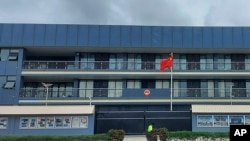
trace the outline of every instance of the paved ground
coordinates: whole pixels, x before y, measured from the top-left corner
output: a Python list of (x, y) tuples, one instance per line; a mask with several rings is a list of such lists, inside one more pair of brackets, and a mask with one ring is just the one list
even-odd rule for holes
[(146, 138), (146, 136), (144, 135), (125, 135), (124, 141), (147, 141)]

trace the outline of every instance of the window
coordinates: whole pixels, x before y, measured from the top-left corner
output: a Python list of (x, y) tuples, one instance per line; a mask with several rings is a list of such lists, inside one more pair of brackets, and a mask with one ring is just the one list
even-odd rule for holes
[(140, 88), (140, 86), (141, 82), (138, 80), (127, 80), (127, 88)]
[(232, 70), (244, 70), (245, 68), (245, 56), (242, 54), (232, 54), (231, 57), (231, 64)]
[(17, 49), (10, 49), (10, 52), (8, 58), (9, 61), (17, 61), (18, 57), (19, 50)]
[(15, 87), (16, 80), (16, 76), (7, 76), (7, 82), (5, 83), (3, 88), (7, 89), (11, 89)]
[(200, 89), (200, 80), (187, 80), (187, 89), (188, 87), (187, 97), (200, 97), (201, 96)]
[(154, 69), (155, 63), (155, 54), (142, 54), (141, 58), (142, 62), (142, 64), (141, 69), (145, 69), (150, 70)]
[(0, 117), (0, 129), (7, 129), (8, 125), (8, 118), (6, 117)]
[(93, 97), (108, 97), (108, 80), (94, 80), (94, 85), (93, 83), (94, 88)]
[(17, 61), (18, 56), (16, 55), (9, 55), (8, 60), (11, 61)]
[(187, 63), (188, 67), (187, 65), (188, 69), (189, 70), (199, 70), (200, 68), (200, 56), (197, 54), (188, 54), (187, 57)]
[(109, 54), (103, 53), (99, 53), (95, 54), (95, 69), (109, 69)]
[(15, 82), (6, 82), (6, 84), (4, 86), (5, 89), (10, 89), (14, 88), (15, 84)]
[(0, 60), (3, 61), (17, 61), (18, 57), (19, 49), (1, 49), (0, 52)]
[(155, 80), (147, 79), (143, 80), (141, 80), (141, 88), (155, 88)]

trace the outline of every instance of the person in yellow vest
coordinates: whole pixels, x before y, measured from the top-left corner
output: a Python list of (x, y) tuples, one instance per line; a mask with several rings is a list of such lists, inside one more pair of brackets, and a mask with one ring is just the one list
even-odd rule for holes
[(148, 130), (147, 128), (148, 133), (152, 132), (153, 128), (153, 123), (152, 123), (148, 125)]
[(147, 131), (147, 141), (152, 141), (152, 136), (151, 132), (152, 132), (154, 127), (154, 123), (150, 123), (148, 126)]

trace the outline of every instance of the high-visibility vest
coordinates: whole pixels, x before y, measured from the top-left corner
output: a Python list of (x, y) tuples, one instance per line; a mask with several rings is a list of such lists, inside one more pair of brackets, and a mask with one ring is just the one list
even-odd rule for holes
[(150, 132), (153, 130), (153, 126), (151, 125), (149, 125), (147, 131)]

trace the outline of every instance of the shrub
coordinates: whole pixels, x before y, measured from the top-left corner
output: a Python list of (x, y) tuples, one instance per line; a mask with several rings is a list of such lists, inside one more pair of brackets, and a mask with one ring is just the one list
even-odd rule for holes
[(157, 135), (159, 135), (161, 141), (165, 141), (168, 135), (168, 129), (166, 128), (157, 128), (154, 130), (153, 131), (154, 137), (155, 135), (157, 140)]
[(229, 138), (229, 133), (227, 132), (200, 132), (184, 131), (175, 131), (171, 132), (168, 132), (168, 138), (166, 139), (171, 140), (171, 139), (188, 140), (194, 140), (198, 138), (201, 138), (205, 140), (206, 139), (212, 139), (210, 140), (221, 139), (221, 140), (224, 139)]
[(166, 128), (156, 128), (151, 131), (153, 132), (146, 132), (146, 136), (148, 140), (153, 141), (157, 141), (157, 137), (158, 135), (161, 141), (165, 141), (168, 135), (168, 129)]
[(108, 140), (111, 141), (123, 141), (125, 135), (125, 131), (121, 129), (110, 129), (107, 134), (108, 134)]
[(168, 133), (168, 129), (166, 128), (157, 128), (153, 129), (153, 130), (151, 134), (152, 134), (152, 139), (153, 141), (157, 141), (157, 136), (159, 136), (161, 141), (165, 141), (167, 137)]

